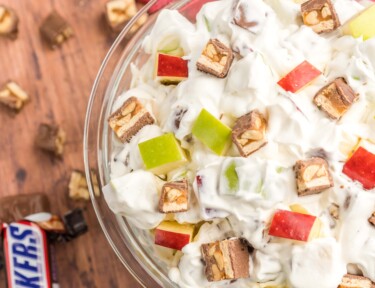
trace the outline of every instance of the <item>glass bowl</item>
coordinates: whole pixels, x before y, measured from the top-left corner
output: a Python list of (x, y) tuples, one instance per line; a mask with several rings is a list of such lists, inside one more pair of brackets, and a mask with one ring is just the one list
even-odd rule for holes
[[(167, 265), (158, 258), (153, 249), (153, 242), (148, 231), (138, 229), (129, 224), (125, 217), (114, 214), (109, 208), (102, 193), (99, 197), (95, 197), (93, 184), (96, 180), (90, 172), (95, 170), (99, 187), (105, 186), (110, 181), (110, 157), (112, 149), (112, 139), (107, 120), (111, 112), (113, 103), (118, 96), (130, 87), (131, 77), (130, 64), (134, 63), (140, 68), (150, 55), (145, 54), (141, 47), (144, 37), (149, 34), (156, 20), (158, 13), (152, 14), (144, 25), (130, 38), (130, 31), (138, 19), (148, 12), (149, 8), (159, 0), (152, 0), (137, 13), (120, 34), (105, 57), (93, 86), (87, 109), (84, 133), (84, 161), (87, 180), (93, 206), (100, 224), (109, 243), (123, 264), (143, 287), (177, 287), (174, 283), (169, 280), (168, 276)], [(194, 19), (198, 7), (213, 0), (178, 0), (170, 3), (166, 8), (171, 9), (178, 9), (180, 13)]]

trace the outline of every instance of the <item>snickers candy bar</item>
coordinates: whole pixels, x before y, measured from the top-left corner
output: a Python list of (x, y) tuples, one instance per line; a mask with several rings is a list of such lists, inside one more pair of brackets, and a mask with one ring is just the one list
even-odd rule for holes
[(161, 197), (159, 203), (159, 212), (164, 213), (172, 213), (183, 212), (188, 210), (188, 192), (189, 188), (188, 183), (186, 179), (185, 180), (169, 182), (163, 185), (162, 190)]
[(296, 162), (294, 169), (295, 169), (297, 186), (298, 195), (303, 196), (320, 193), (324, 190), (334, 186), (334, 185), (326, 160), (318, 157), (316, 157), (306, 160), (300, 160)]
[(375, 211), (370, 217), (368, 220), (370, 224), (373, 224), (371, 225), (375, 226)]
[(206, 244), (202, 244), (201, 251), (205, 264), (205, 274), (209, 282), (225, 280), (232, 280), (240, 278), (249, 278), (249, 257), (250, 257), (248, 245), (242, 240), (238, 238), (231, 238), (233, 239), (224, 240)]
[(9, 38), (12, 39), (16, 39), (18, 34), (18, 27), (19, 19), (14, 10), (4, 5), (0, 5), (0, 36), (4, 36)]
[(232, 50), (217, 39), (211, 39), (206, 45), (202, 53), (197, 62), (197, 69), (204, 72), (211, 74), (219, 78), (224, 78), (227, 74), (234, 58)]
[(123, 105), (109, 117), (108, 121), (110, 126), (120, 140), (124, 143), (129, 142), (132, 137), (140, 130), (145, 126), (148, 125), (154, 124), (155, 120), (138, 99), (134, 97), (128, 98)]
[(340, 26), (340, 22), (335, 10), (334, 6), (330, 0), (309, 0), (301, 5), (301, 11), (304, 24), (312, 28), (314, 32), (319, 33), (317, 34), (330, 32), (336, 29)]
[(13, 81), (8, 81), (0, 90), (0, 103), (16, 111), (20, 111), (23, 107), (25, 103), (29, 100), (29, 96), (28, 95), (18, 84)]
[(361, 276), (354, 275), (350, 274), (347, 274), (343, 276), (342, 281), (338, 288), (373, 288), (373, 284), (371, 280), (365, 277)]
[[(75, 170), (76, 171), (72, 171), (70, 179), (68, 189), (69, 187), (69, 197), (74, 200), (84, 200), (86, 201), (90, 199), (89, 190), (88, 192), (88, 187), (85, 174), (81, 171)], [(91, 170), (91, 177), (93, 185), (94, 191), (95, 196), (99, 197), (100, 193), (97, 177), (95, 172)]]
[(41, 148), (43, 150), (54, 153), (57, 156), (62, 156), (66, 139), (66, 135), (64, 131), (58, 125), (52, 124), (43, 123), (39, 125), (38, 133), (36, 137), (35, 143), (37, 147)]
[(63, 17), (59, 15), (56, 11), (53, 11), (43, 22), (40, 28), (40, 31), (43, 38), (50, 46), (53, 49), (59, 46), (73, 35), (73, 31), (71, 27)]
[(105, 17), (108, 24), (111, 29), (115, 32), (119, 32), (123, 29), (125, 25), (137, 12), (136, 4), (134, 0), (111, 0), (106, 3), (105, 10)]
[(348, 84), (344, 78), (337, 78), (331, 83), (324, 87), (319, 91), (318, 91), (313, 100), (317, 107), (321, 109), (326, 112), (328, 116), (334, 119), (338, 119), (342, 117), (351, 106), (355, 102), (358, 100), (358, 96)]
[(232, 141), (237, 147), (241, 156), (246, 157), (253, 153), (262, 147), (267, 144), (265, 134), (267, 122), (264, 116), (257, 110), (254, 110), (249, 113), (244, 115), (237, 119), (232, 131)]

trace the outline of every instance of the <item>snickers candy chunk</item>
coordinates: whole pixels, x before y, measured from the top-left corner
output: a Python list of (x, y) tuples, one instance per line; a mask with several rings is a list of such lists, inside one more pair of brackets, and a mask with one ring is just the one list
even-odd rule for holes
[(206, 45), (202, 53), (197, 62), (197, 69), (204, 72), (211, 74), (219, 78), (223, 78), (226, 77), (234, 57), (231, 49), (223, 44), (223, 43), (216, 39), (211, 39)]
[(317, 106), (319, 108), (326, 112), (328, 116), (334, 119), (338, 119), (342, 117), (351, 106), (354, 102), (358, 100), (358, 96), (348, 84), (344, 78), (337, 78), (331, 83), (321, 89), (315, 96), (313, 101)]
[(343, 276), (342, 281), (338, 288), (370, 288), (374, 287), (372, 281), (366, 277), (349, 274), (347, 274)]
[(188, 183), (186, 179), (185, 180), (169, 182), (163, 185), (162, 190), (161, 197), (159, 203), (159, 212), (164, 213), (172, 213), (183, 212), (188, 210)]
[[(69, 188), (69, 198), (70, 198), (74, 200), (88, 200), (90, 199), (90, 195), (88, 189), (88, 187), (85, 174), (83, 172), (79, 171), (72, 171), (71, 175), (68, 188)], [(97, 198), (100, 194), (100, 192), (97, 180), (96, 174), (93, 172), (91, 172), (91, 177), (93, 185), (94, 193)]]
[(334, 186), (327, 162), (321, 158), (316, 157), (308, 160), (300, 160), (296, 162), (295, 168), (297, 184), (297, 190), (299, 196), (303, 196), (320, 193), (324, 190)]
[(0, 36), (4, 36), (13, 39), (17, 38), (18, 32), (18, 26), (19, 20), (14, 10), (6, 6), (2, 5), (0, 5)]
[(262, 147), (267, 144), (265, 134), (267, 122), (264, 116), (257, 110), (253, 110), (253, 111), (238, 118), (232, 131), (232, 141), (237, 147), (242, 157), (247, 157)]
[(202, 244), (201, 250), (205, 264), (205, 273), (208, 281), (213, 282), (213, 281), (230, 280), (241, 278), (249, 278), (249, 258), (250, 256), (248, 246), (238, 238), (231, 238), (233, 239), (224, 240), (206, 244)]
[(304, 24), (312, 28), (314, 32), (319, 33), (317, 34), (330, 32), (336, 29), (340, 26), (340, 22), (333, 5), (330, 0), (309, 0), (301, 5), (301, 11)]
[(9, 81), (1, 88), (0, 93), (0, 103), (1, 103), (16, 111), (20, 111), (23, 107), (25, 103), (29, 100), (29, 96), (28, 95), (19, 85), (12, 81)]
[(120, 140), (124, 143), (129, 142), (132, 137), (140, 130), (145, 126), (148, 125), (154, 124), (155, 120), (151, 115), (144, 107), (137, 98), (133, 97), (128, 98), (123, 105), (109, 117), (108, 121), (110, 126)]
[(373, 212), (373, 213), (369, 219), (368, 220), (370, 224), (372, 224), (375, 228), (375, 212)]
[(66, 140), (66, 134), (58, 125), (42, 123), (39, 127), (37, 136), (35, 142), (36, 146), (46, 151), (52, 152), (57, 156), (61, 156), (63, 153)]
[(55, 10), (44, 20), (40, 28), (40, 31), (43, 38), (50, 46), (53, 49), (59, 46), (73, 35), (73, 31), (71, 27), (63, 17), (59, 15)]
[(125, 25), (137, 12), (136, 4), (134, 0), (111, 0), (106, 3), (105, 12), (105, 17), (107, 22), (109, 26), (114, 32), (120, 32)]

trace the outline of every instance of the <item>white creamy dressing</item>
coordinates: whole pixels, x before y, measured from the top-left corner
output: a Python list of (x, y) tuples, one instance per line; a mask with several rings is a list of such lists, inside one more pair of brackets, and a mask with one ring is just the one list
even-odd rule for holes
[[(366, 276), (375, 281), (375, 229), (366, 221), (375, 209), (375, 191), (364, 191), (359, 183), (354, 183), (341, 172), (349, 153), (361, 137), (375, 142), (375, 38), (365, 41), (347, 36), (340, 36), (338, 31), (321, 36), (300, 23), (300, 5), (290, 0), (238, 0), (249, 3), (244, 10), (248, 19), (260, 22), (261, 26), (244, 29), (233, 23), (236, 0), (224, 0), (205, 4), (197, 17), (197, 24), (192, 24), (176, 11), (162, 11), (152, 31), (143, 44), (144, 50), (152, 56), (143, 67), (133, 67), (132, 89), (123, 94), (115, 103), (113, 110), (119, 107), (130, 96), (138, 96), (157, 119), (158, 125), (145, 126), (128, 144), (115, 143), (111, 166), (112, 187), (107, 186), (103, 192), (113, 212), (126, 216), (137, 227), (147, 229), (155, 228), (165, 216), (156, 211), (162, 181), (148, 172), (142, 171), (143, 166), (137, 143), (172, 131), (185, 149), (190, 149), (191, 161), (187, 166), (169, 173), (168, 181), (185, 174), (192, 185), (190, 211), (174, 215), (178, 222), (196, 223), (202, 220), (211, 220), (202, 226), (194, 242), (184, 247), (170, 264), (169, 277), (182, 287), (281, 287), (285, 284), (297, 288), (322, 287), (337, 287), (348, 264), (353, 264)], [(268, 117), (267, 145), (247, 158), (240, 157), (235, 147), (231, 147), (224, 158), (215, 155), (196, 139), (191, 140), (191, 128), (202, 107), (231, 126), (235, 118), (257, 108)], [(240, 279), (232, 283), (228, 281), (208, 283), (204, 274), (200, 244), (234, 236), (244, 237), (255, 249), (250, 258), (250, 279)], [(303, 244), (296, 244), (284, 239), (272, 239), (264, 232), (276, 209), (288, 209), (292, 203), (300, 203), (312, 214), (318, 216), (323, 223), (322, 238)], [(335, 186), (320, 194), (303, 197), (297, 195), (293, 165), (297, 160), (321, 155), (321, 147), (327, 157)], [(337, 77), (345, 77), (354, 90), (361, 95), (359, 99), (339, 121), (332, 121), (311, 102), (317, 91)], [(176, 45), (182, 47), (189, 62), (189, 78), (176, 86), (162, 86), (153, 79), (154, 61), (158, 50), (168, 49)], [(209, 38), (217, 38), (238, 53), (226, 78), (222, 80), (196, 70), (196, 62)], [(307, 60), (324, 73), (311, 84), (296, 94), (286, 92), (276, 84), (279, 79), (303, 61)], [(342, 24), (369, 5), (369, 1), (335, 0), (334, 4)], [(239, 182), (239, 189), (235, 195), (226, 192), (221, 180), (228, 161), (235, 161)], [(332, 202), (340, 206), (340, 219), (334, 221), (327, 208)], [(183, 116), (177, 129), (174, 118), (182, 111)], [(195, 175), (202, 177), (202, 186), (198, 187)]]

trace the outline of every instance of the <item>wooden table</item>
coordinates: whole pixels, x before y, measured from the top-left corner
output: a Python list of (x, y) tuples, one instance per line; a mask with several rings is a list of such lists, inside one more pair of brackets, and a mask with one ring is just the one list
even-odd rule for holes
[[(0, 196), (39, 192), (47, 193), (50, 199), (53, 212), (61, 214), (79, 205), (68, 198), (68, 185), (71, 169), (83, 169), (82, 143), (85, 112), (91, 88), (102, 60), (114, 39), (108, 32), (103, 18), (104, 4), (107, 0), (4, 0), (0, 2), (15, 9), (20, 17), (19, 33), (17, 41), (0, 38), (0, 85), (10, 78), (16, 81), (29, 93), (31, 100), (19, 114), (12, 113), (6, 108), (0, 106)], [(85, 206), (85, 216), (89, 226), (89, 232), (72, 242), (57, 245), (57, 262), (61, 287), (88, 287), (92, 288), (123, 287), (136, 288), (140, 286), (125, 269), (117, 258), (107, 242), (97, 221), (92, 206), (88, 202)], [(67, 41), (60, 49), (51, 50), (40, 40), (39, 27), (42, 21), (55, 8), (62, 16), (66, 18), (74, 29), (75, 37)], [(34, 146), (34, 140), (39, 123), (44, 121), (60, 123), (68, 137), (64, 155), (62, 160), (55, 159)], [(0, 275), (0, 288), (4, 285), (3, 273)]]

